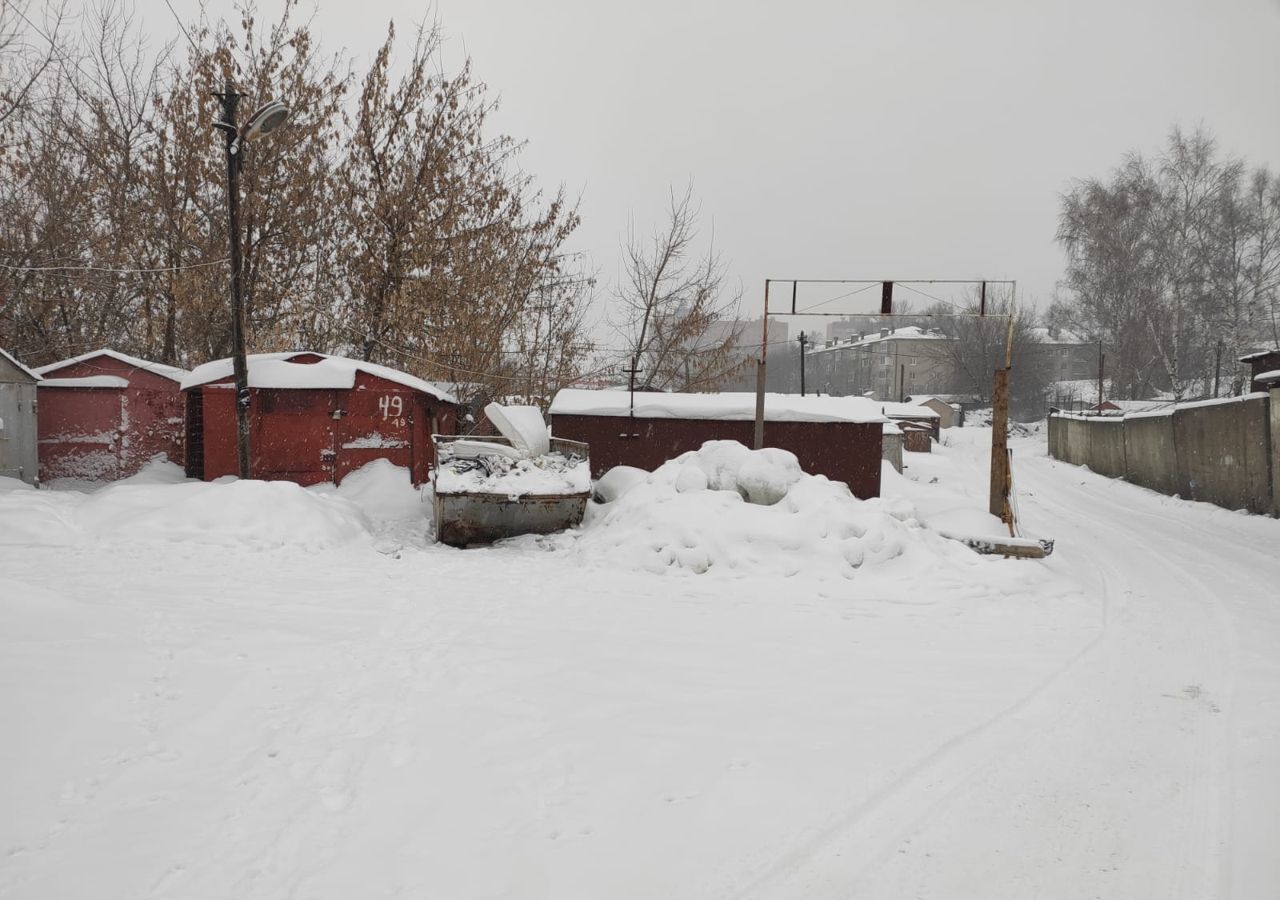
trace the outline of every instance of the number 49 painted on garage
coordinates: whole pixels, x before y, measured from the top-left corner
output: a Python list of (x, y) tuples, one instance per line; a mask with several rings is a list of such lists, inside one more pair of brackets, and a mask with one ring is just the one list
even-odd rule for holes
[[(379, 408), (382, 412), (384, 420), (391, 419), (400, 419), (403, 415), (403, 401), (401, 397), (397, 395), (385, 395), (379, 398)], [(403, 424), (403, 422), (397, 422), (397, 424)]]

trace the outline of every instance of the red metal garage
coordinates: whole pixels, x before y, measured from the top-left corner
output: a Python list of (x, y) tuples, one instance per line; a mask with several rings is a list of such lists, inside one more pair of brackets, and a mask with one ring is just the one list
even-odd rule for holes
[[(686, 451), (698, 449), (706, 440), (731, 439), (750, 447), (754, 444), (755, 393), (677, 394), (569, 389), (558, 392), (550, 407), (553, 436), (589, 443), (594, 477), (619, 464), (651, 470)], [(805, 471), (846, 483), (858, 498), (879, 497), (883, 415), (878, 404), (860, 397), (804, 397), (780, 394), (766, 394), (764, 445), (791, 451)]]
[[(431, 433), (455, 433), (459, 408), (451, 396), (433, 384), (394, 369), (370, 363), (305, 351), (248, 356), (250, 395), (250, 463), (252, 478), (289, 481), (305, 485), (341, 481), (347, 474), (381, 457), (410, 470), (414, 484), (425, 482), (433, 456)], [(197, 367), (181, 384), (187, 396), (187, 475), (208, 480), (238, 473), (232, 360), (224, 359)]]
[(106, 348), (39, 368), (38, 409), (39, 458), (41, 479), (72, 478), (107, 482), (134, 474), (148, 461), (160, 455), (177, 464), (183, 464), (183, 401), (179, 381), (187, 372), (175, 367), (139, 359)]

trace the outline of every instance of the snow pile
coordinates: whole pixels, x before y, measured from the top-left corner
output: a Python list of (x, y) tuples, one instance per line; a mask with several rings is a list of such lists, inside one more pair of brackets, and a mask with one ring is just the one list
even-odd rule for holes
[(383, 554), (397, 557), (405, 545), (422, 546), (429, 543), (428, 530), (429, 491), (425, 493), (413, 485), (409, 468), (397, 466), (385, 459), (376, 459), (343, 478), (340, 485), (322, 484), (307, 488), (309, 492), (349, 502), (364, 515), (369, 532), (372, 536), (374, 549)]
[(311, 491), (289, 482), (237, 481), (164, 483), (172, 471), (155, 464), (140, 474), (91, 493), (72, 491), (30, 491), (6, 493), (0, 505), (0, 545), (29, 544), (66, 546), (98, 543), (155, 542), (263, 548), (331, 549), (369, 536), (369, 519), (356, 504), (343, 497)]
[(187, 480), (183, 467), (168, 460), (167, 454), (160, 453), (147, 462), (135, 474), (119, 480), (116, 484), (180, 484)]
[(803, 473), (792, 454), (777, 449), (751, 450), (733, 441), (713, 441), (668, 462), (609, 504), (594, 504), (582, 529), (544, 540), (555, 546), (567, 547), (589, 559), (610, 565), (659, 573), (695, 574), (724, 571), (740, 575), (794, 575), (802, 572), (813, 577), (853, 576), (862, 568), (879, 566), (902, 557), (913, 567), (929, 567), (948, 559), (972, 566), (976, 558), (969, 550), (923, 529), (913, 518), (914, 508), (905, 501), (857, 500), (843, 484)]
[(481, 455), (471, 459), (455, 459), (441, 465), (435, 475), (435, 489), (443, 493), (487, 493), (502, 494), (514, 499), (531, 494), (559, 494), (584, 492), (590, 489), (590, 472), (587, 460), (575, 455), (554, 452), (527, 459), (515, 459), (499, 454)]
[(78, 523), (86, 532), (103, 537), (116, 534), (134, 539), (261, 547), (295, 547), (318, 550), (344, 545), (368, 533), (366, 516), (353, 504), (342, 498), (316, 494), (288, 481), (237, 481), (225, 484), (188, 483), (177, 487), (162, 485), (114, 486), (92, 495), (79, 512)]
[(606, 503), (617, 499), (629, 490), (647, 480), (650, 474), (647, 470), (625, 465), (620, 465), (612, 468), (594, 483), (593, 498), (599, 502)]
[(423, 514), (421, 493), (412, 483), (409, 469), (380, 458), (372, 461), (345, 476), (338, 487), (328, 484), (313, 486), (309, 491), (321, 494), (330, 494), (350, 502), (363, 512), (370, 520), (387, 520), (413, 518), (421, 518)]
[(0, 492), (13, 491), (31, 491), (36, 489), (33, 486), (15, 477), (9, 476), (0, 476)]
[(802, 477), (803, 473), (794, 454), (784, 450), (769, 448), (754, 451), (735, 441), (707, 441), (700, 450), (682, 455), (676, 461), (687, 460), (676, 477), (675, 489), (682, 493), (705, 490), (737, 492), (750, 503), (771, 505), (783, 499), (790, 487)]

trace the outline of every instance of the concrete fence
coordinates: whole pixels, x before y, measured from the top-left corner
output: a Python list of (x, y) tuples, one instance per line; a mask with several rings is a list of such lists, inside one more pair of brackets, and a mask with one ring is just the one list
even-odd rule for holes
[(1280, 515), (1280, 389), (1243, 397), (1186, 404), (1167, 410), (1114, 417), (1055, 414), (1049, 418), (1048, 449), (1053, 458), (1084, 466), (1109, 477), (1121, 478), (1162, 493), (1263, 514)]

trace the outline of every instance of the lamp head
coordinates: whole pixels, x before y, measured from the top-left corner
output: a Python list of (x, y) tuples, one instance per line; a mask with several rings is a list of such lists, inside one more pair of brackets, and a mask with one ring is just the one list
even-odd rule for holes
[(241, 141), (249, 141), (261, 135), (267, 134), (277, 129), (285, 124), (291, 115), (291, 109), (281, 102), (273, 100), (269, 102), (254, 113), (242, 129), (241, 134)]

